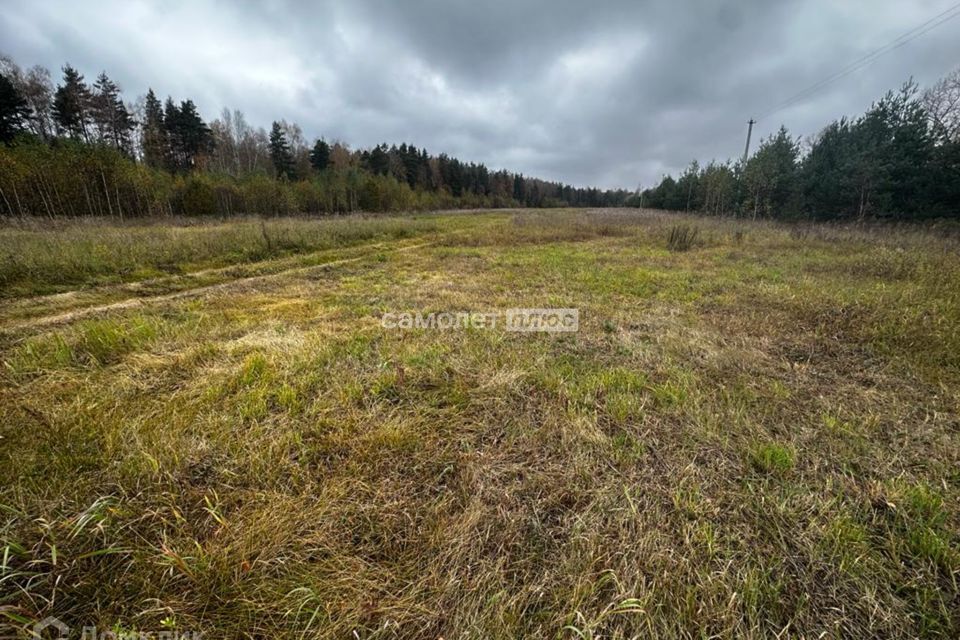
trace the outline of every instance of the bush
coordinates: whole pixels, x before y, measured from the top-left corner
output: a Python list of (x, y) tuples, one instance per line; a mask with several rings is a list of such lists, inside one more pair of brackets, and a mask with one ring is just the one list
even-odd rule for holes
[(181, 186), (178, 196), (178, 213), (191, 216), (209, 216), (218, 214), (217, 195), (213, 186), (205, 177), (197, 176), (189, 176)]

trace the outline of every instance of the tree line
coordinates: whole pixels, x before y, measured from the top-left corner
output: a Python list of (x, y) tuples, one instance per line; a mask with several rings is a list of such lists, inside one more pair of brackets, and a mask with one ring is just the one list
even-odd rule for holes
[(250, 125), (241, 111), (227, 109), (207, 124), (192, 100), (160, 99), (152, 89), (132, 103), (124, 102), (119, 85), (102, 72), (91, 85), (78, 70), (66, 63), (56, 86), (48, 70), (38, 65), (25, 70), (8, 57), (0, 58), (0, 216), (107, 216), (332, 213), (475, 207), (621, 206), (631, 194), (626, 191), (574, 187), (462, 161), (444, 154), (434, 155), (409, 143), (353, 150), (346, 143), (320, 138), (309, 143), (299, 125), (278, 119), (267, 130)]
[(911, 79), (899, 91), (887, 93), (858, 118), (839, 118), (807, 141), (793, 138), (784, 126), (764, 140), (746, 162), (712, 161), (704, 166), (694, 161), (677, 177), (665, 175), (658, 185), (630, 198), (631, 205), (722, 215), (774, 218), (859, 219), (870, 217), (914, 220), (935, 217), (960, 216), (960, 69), (956, 70), (923, 92)]

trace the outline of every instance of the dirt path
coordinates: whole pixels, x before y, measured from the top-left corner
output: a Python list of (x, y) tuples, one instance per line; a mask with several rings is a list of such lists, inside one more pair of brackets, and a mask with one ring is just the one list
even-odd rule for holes
[[(435, 241), (397, 247), (383, 244), (369, 245), (362, 255), (334, 260), (324, 263), (287, 269), (260, 275), (240, 278), (216, 284), (191, 288), (160, 295), (129, 298), (110, 303), (90, 306), (54, 314), (36, 317), (8, 325), (0, 328), (0, 334), (9, 334), (21, 331), (65, 324), (84, 318), (108, 312), (134, 308), (182, 299), (201, 297), (224, 290), (263, 282), (282, 277), (323, 270), (345, 264), (361, 261), (380, 251), (405, 252), (433, 245)], [(228, 271), (236, 266), (188, 274), (195, 277), (203, 273), (207, 274), (218, 271)], [(77, 292), (42, 297), (51, 298), (68, 296)], [(135, 283), (142, 288), (145, 283)]]
[[(182, 283), (192, 280), (199, 280), (207, 276), (213, 276), (268, 263), (278, 266), (288, 263), (295, 264), (302, 262), (305, 256), (314, 255), (321, 252), (310, 253), (271, 259), (266, 259), (251, 263), (238, 263), (220, 267), (205, 268), (176, 275), (159, 276), (137, 281), (94, 286), (89, 288), (66, 291), (50, 294), (12, 300), (8, 304), (13, 307), (20, 308), (50, 303), (67, 302), (82, 296), (115, 293), (134, 293), (170, 283)], [(381, 246), (381, 243), (369, 247)], [(283, 268), (271, 273), (278, 273)]]

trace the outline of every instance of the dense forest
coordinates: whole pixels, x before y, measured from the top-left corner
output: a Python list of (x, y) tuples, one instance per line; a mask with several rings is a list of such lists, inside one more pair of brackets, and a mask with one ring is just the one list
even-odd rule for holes
[(861, 117), (837, 119), (805, 142), (792, 137), (784, 126), (761, 142), (757, 151), (744, 162), (711, 162), (704, 166), (695, 161), (677, 178), (667, 174), (657, 186), (630, 199), (633, 205), (720, 215), (741, 214), (749, 217), (839, 219), (889, 218), (915, 220), (934, 217), (960, 216), (960, 68), (923, 92), (911, 81), (873, 104)]
[(319, 139), (309, 144), (298, 124), (274, 121), (269, 131), (251, 126), (240, 111), (225, 110), (208, 124), (192, 100), (159, 99), (152, 89), (134, 103), (124, 102), (120, 87), (103, 72), (90, 85), (78, 70), (67, 64), (56, 87), (48, 70), (38, 65), (25, 70), (5, 56), (0, 63), (0, 216), (107, 216), (329, 213), (480, 207), (620, 206), (631, 193), (579, 188), (465, 162), (444, 154), (434, 155), (407, 143), (353, 151), (342, 142)]

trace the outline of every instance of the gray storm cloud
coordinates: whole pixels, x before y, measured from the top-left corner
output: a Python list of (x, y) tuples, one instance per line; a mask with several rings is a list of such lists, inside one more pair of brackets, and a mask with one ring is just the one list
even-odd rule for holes
[[(22, 65), (43, 64), (57, 77), (62, 63), (69, 62), (91, 78), (103, 69), (120, 82), (129, 101), (152, 87), (159, 95), (193, 99), (210, 120), (224, 107), (240, 108), (251, 122), (265, 127), (274, 119), (296, 120), (310, 136), (340, 139), (357, 146), (406, 141), (468, 160), (573, 184), (632, 188), (679, 170), (692, 159), (724, 159), (741, 154), (746, 121), (950, 6), (950, 1), (833, 1), (651, 2), (624, 0), (591, 3), (573, 0), (468, 2), (458, 0), (229, 3), (210, 1), (147, 3), (108, 0), (92, 3), (15, 0), (0, 8), (0, 50)], [(937, 28), (804, 101), (760, 121), (754, 135), (763, 136), (785, 124), (794, 135), (811, 135), (836, 117), (860, 113), (874, 100), (911, 77), (928, 85), (960, 62), (960, 19)]]

